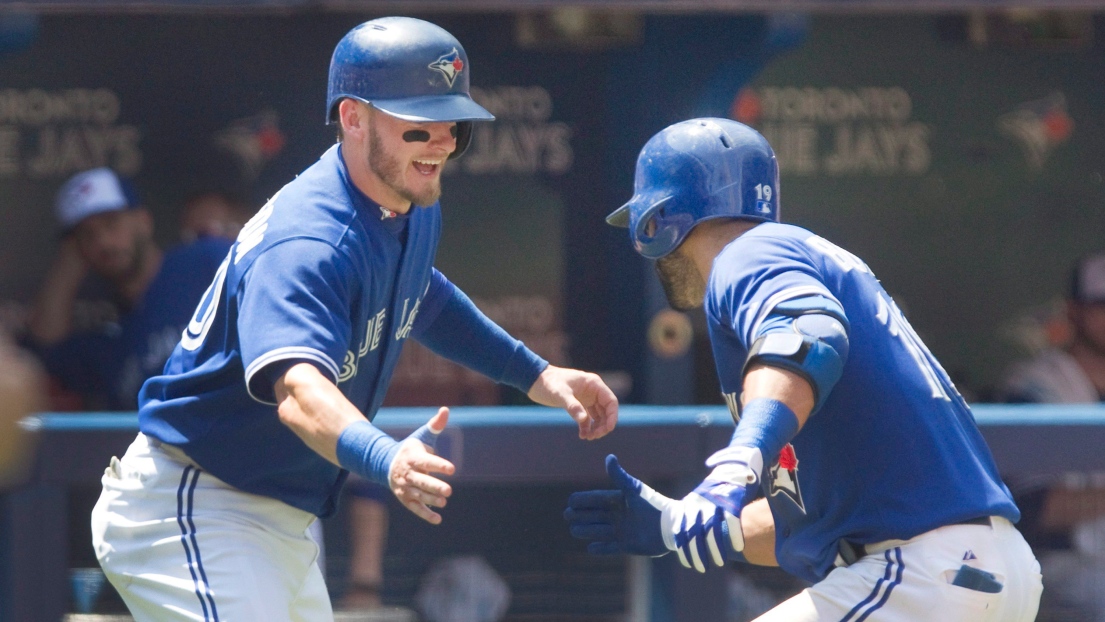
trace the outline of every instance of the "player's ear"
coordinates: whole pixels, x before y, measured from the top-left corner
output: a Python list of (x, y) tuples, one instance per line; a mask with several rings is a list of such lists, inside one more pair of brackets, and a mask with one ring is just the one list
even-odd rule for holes
[(350, 137), (360, 137), (366, 134), (368, 130), (369, 116), (369, 107), (354, 99), (346, 98), (340, 102), (338, 107), (339, 119), (342, 129), (344, 135)]

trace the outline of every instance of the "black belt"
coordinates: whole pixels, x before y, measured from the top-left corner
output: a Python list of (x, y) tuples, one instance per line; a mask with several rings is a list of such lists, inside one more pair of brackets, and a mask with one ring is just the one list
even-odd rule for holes
[[(869, 545), (852, 542), (842, 538), (838, 543), (839, 558), (843, 561), (845, 566), (850, 566), (860, 559), (868, 555), (868, 547), (876, 543), (867, 544)], [(965, 519), (945, 526), (964, 525), (992, 526), (991, 518), (988, 516)]]

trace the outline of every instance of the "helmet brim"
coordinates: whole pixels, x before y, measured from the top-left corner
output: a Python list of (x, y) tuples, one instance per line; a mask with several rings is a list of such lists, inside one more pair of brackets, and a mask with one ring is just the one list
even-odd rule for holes
[(627, 203), (609, 214), (605, 219), (606, 223), (612, 226), (622, 228), (628, 228), (630, 223), (630, 204)]
[(367, 103), (388, 114), (404, 120), (415, 122), (493, 121), (495, 117), (467, 95), (462, 93), (426, 96), (408, 98), (375, 100)]

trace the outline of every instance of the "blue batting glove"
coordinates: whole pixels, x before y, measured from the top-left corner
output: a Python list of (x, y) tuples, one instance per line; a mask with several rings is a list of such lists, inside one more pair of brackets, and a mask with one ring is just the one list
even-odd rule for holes
[(568, 507), (564, 512), (572, 537), (590, 541), (588, 551), (593, 554), (615, 554), (622, 553), (652, 556), (661, 556), (675, 549), (673, 531), (663, 529), (665, 513), (670, 517), (677, 502), (658, 493), (629, 474), (621, 467), (614, 455), (607, 455), (606, 468), (609, 478), (619, 490), (595, 490), (573, 493), (569, 498)]
[(755, 496), (763, 466), (762, 456), (758, 449), (746, 447), (728, 447), (710, 456), (705, 465), (715, 468), (694, 491), (682, 500), (682, 515), (676, 525), (674, 538), (681, 563), (700, 572), (705, 572), (707, 559), (717, 566), (723, 566), (727, 558), (727, 548), (737, 552), (743, 551), (744, 543), (739, 518), (744, 505)]

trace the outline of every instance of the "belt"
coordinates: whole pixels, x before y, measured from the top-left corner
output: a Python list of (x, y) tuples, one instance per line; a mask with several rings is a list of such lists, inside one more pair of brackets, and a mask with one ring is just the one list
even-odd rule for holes
[[(834, 564), (838, 567), (850, 566), (860, 559), (868, 555), (878, 553), (903, 544), (909, 540), (887, 540), (879, 542), (865, 544), (853, 542), (841, 538), (838, 542), (838, 554)], [(969, 525), (992, 526), (991, 518), (987, 516), (962, 520), (945, 526)]]

